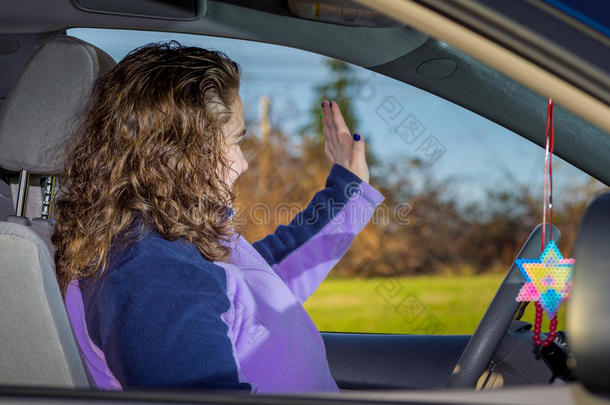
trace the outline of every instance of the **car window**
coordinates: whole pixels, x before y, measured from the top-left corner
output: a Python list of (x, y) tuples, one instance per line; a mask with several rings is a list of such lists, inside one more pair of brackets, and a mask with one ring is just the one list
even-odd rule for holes
[[(277, 224), (286, 224), (322, 188), (331, 165), (324, 154), (324, 140), (320, 120), (320, 101), (324, 99), (337, 101), (352, 132), (359, 132), (366, 142), (372, 184), (386, 197), (368, 225), (355, 239), (351, 248), (304, 306), (320, 331), (433, 334), (472, 334), (526, 236), (541, 219), (544, 150), (509, 130), (459, 106), (414, 87), (354, 65), (301, 50), (250, 41), (175, 33), (73, 28), (67, 32), (101, 48), (119, 62), (131, 49), (152, 42), (176, 40), (182, 44), (222, 50), (242, 66), (241, 94), (248, 133), (243, 146), (250, 168), (237, 182), (236, 223), (251, 243), (274, 231)], [(583, 211), (592, 196), (604, 189), (604, 185), (560, 158), (554, 158), (554, 222), (564, 234), (559, 247), (568, 255)], [(524, 319), (533, 321), (533, 312), (530, 308)], [(559, 330), (563, 328), (564, 315), (560, 312)]]

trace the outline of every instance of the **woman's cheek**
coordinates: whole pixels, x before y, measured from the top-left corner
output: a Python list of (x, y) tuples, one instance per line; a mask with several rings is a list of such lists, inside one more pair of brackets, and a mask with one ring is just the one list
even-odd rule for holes
[(245, 172), (248, 168), (248, 162), (247, 160), (241, 151), (240, 149), (240, 151), (241, 165), (241, 169), (240, 173), (241, 173)]

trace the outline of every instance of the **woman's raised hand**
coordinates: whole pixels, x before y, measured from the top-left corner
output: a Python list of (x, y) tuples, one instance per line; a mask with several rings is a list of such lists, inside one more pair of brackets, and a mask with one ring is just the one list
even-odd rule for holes
[(363, 180), (368, 183), (369, 179), (369, 173), (365, 155), (365, 145), (363, 137), (358, 134), (352, 134), (346, 124), (340, 110), (339, 105), (333, 101), (322, 100), (322, 125), (324, 134), (326, 139), (325, 146), (325, 151), (326, 155), (331, 162), (336, 163), (351, 171)]

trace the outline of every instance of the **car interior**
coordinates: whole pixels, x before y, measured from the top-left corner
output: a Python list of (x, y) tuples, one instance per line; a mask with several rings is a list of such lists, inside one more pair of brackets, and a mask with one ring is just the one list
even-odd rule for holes
[[(342, 20), (330, 11), (326, 22), (307, 17), (306, 1), (263, 1), (211, 0), (153, 1), (51, 0), (40, 2), (5, 0), (0, 7), (0, 160), (0, 354), (0, 403), (4, 398), (165, 401), (212, 402), (226, 399), (222, 394), (116, 393), (98, 393), (85, 367), (55, 279), (52, 242), (53, 219), (48, 215), (57, 192), (56, 182), (63, 169), (65, 143), (78, 122), (76, 118), (96, 79), (112, 69), (116, 62), (104, 51), (65, 32), (70, 27), (98, 27), (178, 32), (253, 40), (301, 49), (349, 62), (430, 92), (485, 117), (544, 147), (545, 114), (532, 106), (545, 103), (545, 97), (444, 42), (394, 19), (377, 17)], [(345, 398), (373, 402), (381, 398), (398, 401), (435, 401), (439, 403), (463, 403), (478, 400), (489, 403), (535, 403), (552, 397), (569, 404), (566, 395), (581, 399), (594, 394), (600, 402), (610, 394), (610, 352), (607, 338), (610, 334), (609, 254), (610, 195), (600, 195), (588, 208), (575, 243), (575, 286), (568, 307), (567, 329), (543, 353), (542, 363), (531, 354), (531, 325), (518, 319), (523, 307), (513, 300), (524, 281), (515, 265), (511, 266), (473, 335), (420, 335), (322, 332), (331, 371)], [(555, 154), (604, 183), (610, 185), (610, 133), (563, 107), (555, 107)], [(536, 256), (541, 242), (542, 225), (534, 227), (515, 258)], [(516, 394), (474, 391), (495, 387), (517, 388)], [(309, 398), (330, 401), (340, 399), (322, 395)], [(555, 241), (561, 237), (560, 228), (551, 231)], [(235, 402), (247, 402), (249, 398), (236, 394)]]

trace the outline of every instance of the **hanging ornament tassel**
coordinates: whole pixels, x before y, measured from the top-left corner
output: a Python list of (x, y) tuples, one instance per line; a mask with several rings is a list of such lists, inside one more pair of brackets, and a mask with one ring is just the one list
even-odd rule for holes
[[(553, 115), (553, 101), (549, 98), (547, 111), (545, 161), (545, 171), (544, 184), (541, 256), (536, 259), (517, 259), (515, 263), (521, 271), (525, 281), (516, 299), (518, 302), (531, 301), (535, 302), (536, 311), (533, 335), (533, 339), (535, 347), (535, 352), (538, 356), (541, 346), (548, 347), (556, 337), (557, 321), (557, 313), (562, 303), (568, 299), (572, 283), (572, 272), (574, 259), (564, 259), (552, 237), (552, 157), (554, 146)], [(543, 341), (540, 337), (542, 320), (545, 313), (551, 321), (549, 333)], [(549, 228), (548, 243), (546, 237), (547, 207)]]
[(541, 344), (546, 347), (553, 341), (556, 335), (557, 319), (557, 314), (551, 319), (548, 336), (544, 341), (541, 341), (540, 336), (543, 311), (542, 307), (539, 302), (535, 302), (536, 310), (536, 317), (534, 327), (533, 341), (538, 348)]

